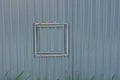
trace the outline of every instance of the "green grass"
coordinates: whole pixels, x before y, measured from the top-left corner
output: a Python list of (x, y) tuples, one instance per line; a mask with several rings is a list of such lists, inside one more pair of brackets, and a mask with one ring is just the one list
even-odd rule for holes
[[(15, 80), (29, 80), (30, 79), (30, 75), (26, 77), (23, 78), (25, 79), (21, 79), (23, 76), (22, 77), (23, 73), (23, 72), (19, 73), (15, 78)], [(6, 72), (5, 77), (6, 80), (9, 80), (8, 73), (9, 72)]]
[(115, 73), (112, 77), (112, 80), (118, 80), (117, 77), (117, 75)]
[[(15, 80), (32, 80), (30, 79), (31, 75), (23, 77), (23, 73), (25, 72), (20, 72), (15, 78)], [(81, 76), (80, 78), (79, 74), (75, 76), (74, 79), (75, 80), (96, 80), (95, 76), (90, 77), (92, 78), (87, 78), (87, 77), (83, 79), (81, 79)], [(115, 74), (113, 75), (112, 75), (110, 80), (119, 80), (117, 75)], [(70, 75), (66, 74), (65, 75), (63, 80), (70, 80)], [(5, 75), (5, 80), (9, 80), (8, 73), (7, 71)], [(45, 76), (43, 80), (48, 80), (50, 79), (46, 76), (46, 78)], [(102, 78), (98, 77), (100, 79), (97, 79), (97, 80), (103, 80)], [(41, 78), (37, 79), (37, 80), (41, 80), (39, 79)], [(60, 80), (62, 79), (58, 79), (56, 80)]]
[(16, 76), (15, 80), (20, 80), (21, 76), (22, 76), (23, 72), (22, 72)]

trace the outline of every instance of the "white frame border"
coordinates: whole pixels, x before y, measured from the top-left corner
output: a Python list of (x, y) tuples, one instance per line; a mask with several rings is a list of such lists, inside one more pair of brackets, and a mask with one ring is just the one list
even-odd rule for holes
[[(34, 39), (35, 37), (34, 41), (35, 43), (34, 42), (35, 52), (35, 56), (68, 56), (68, 24), (66, 23), (34, 23)], [(36, 37), (37, 39), (36, 32), (36, 28), (39, 27), (44, 27), (42, 26), (38, 26), (36, 25), (64, 25), (65, 28), (66, 26), (65, 30), (66, 30), (64, 35), (66, 35), (66, 37), (64, 41), (65, 41), (66, 45), (64, 46), (65, 48), (64, 47), (64, 52), (37, 52), (37, 44)], [(45, 26), (48, 27), (60, 27), (60, 26)], [(47, 54), (50, 53), (52, 54)], [(62, 27), (64, 26), (61, 26)]]

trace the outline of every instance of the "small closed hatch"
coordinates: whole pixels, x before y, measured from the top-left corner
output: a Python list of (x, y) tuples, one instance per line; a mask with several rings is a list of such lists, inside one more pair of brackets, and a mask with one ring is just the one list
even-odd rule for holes
[(35, 23), (34, 26), (34, 30), (35, 34), (34, 32), (35, 36), (34, 34), (35, 38), (34, 36), (35, 39), (34, 42), (35, 40), (35, 56), (67, 56), (68, 54), (68, 24), (66, 23)]

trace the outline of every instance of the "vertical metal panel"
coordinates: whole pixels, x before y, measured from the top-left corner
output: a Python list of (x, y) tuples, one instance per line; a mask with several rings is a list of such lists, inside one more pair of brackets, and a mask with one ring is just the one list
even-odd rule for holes
[[(120, 64), (119, 58), (120, 48), (120, 35), (119, 37), (120, 31), (120, 1), (118, 0), (0, 0), (0, 80), (4, 80), (5, 78), (4, 76), (7, 71), (9, 76), (10, 80), (14, 80), (15, 76), (24, 70), (24, 76), (31, 75), (31, 80), (36, 80), (40, 78), (42, 80), (46, 78), (49, 80), (56, 80), (58, 79), (63, 80), (66, 74), (70, 76), (69, 80), (73, 80), (79, 76), (80, 76), (81, 80), (86, 79), (93, 77), (96, 80), (102, 79), (103, 80), (110, 80), (115, 73), (119, 78), (120, 72), (120, 68), (119, 70)], [(69, 23), (69, 57), (34, 57), (34, 49), (33, 24), (34, 22), (43, 23), (41, 22), (48, 23)], [(54, 31), (49, 31), (49, 29), (41, 30), (41, 34), (45, 32), (46, 37), (44, 37), (45, 42), (43, 48), (47, 49), (51, 46), (57, 50), (55, 46), (58, 46), (55, 40), (51, 40), (51, 44), (48, 44), (49, 40), (48, 38), (53, 38), (46, 34), (53, 34), (54, 32), (58, 33), (53, 35), (57, 38), (59, 46), (62, 50), (60, 43), (62, 42), (57, 35), (61, 36), (62, 30), (57, 31), (57, 29)]]
[[(4, 37), (2, 37), (3, 33), (3, 28), (4, 27), (0, 27), (0, 67), (1, 65), (0, 72), (0, 79), (4, 78), (2, 77), (3, 75), (2, 71), (3, 73), (3, 67), (2, 65), (3, 63), (2, 57), (3, 53), (2, 55), (3, 49), (2, 45), (3, 43), (2, 44), (3, 40), (2, 38)], [(2, 1), (0, 1), (0, 18), (2, 18)], [(3, 19), (0, 19), (0, 25), (2, 26), (3, 24)]]
[(110, 80), (115, 73), (118, 77), (119, 75), (119, 67), (118, 69), (119, 60), (118, 55), (119, 57), (119, 48), (118, 50), (119, 44), (119, 26), (120, 26), (118, 22), (119, 16), (119, 7), (118, 9), (119, 4), (119, 0), (74, 0), (73, 3), (73, 13), (74, 11), (73, 18), (73, 23), (74, 27), (73, 31), (74, 45), (74, 79), (77, 74), (79, 74), (83, 80), (83, 78), (90, 78), (93, 76), (95, 76), (95, 80), (97, 79), (106, 80)]
[[(66, 20), (65, 17), (65, 12), (67, 9), (66, 4), (65, 6), (65, 1), (63, 0), (57, 0), (59, 1), (53, 0), (35, 0), (35, 22), (42, 23), (42, 22), (45, 23), (65, 23), (69, 22), (64, 20)], [(39, 59), (39, 63), (38, 61), (40, 67), (39, 68), (41, 72), (42, 70), (42, 74), (40, 75), (40, 79), (45, 79), (46, 77), (50, 80), (64, 79), (64, 78), (66, 74), (68, 75), (71, 71), (72, 73), (72, 66), (71, 61), (72, 61), (71, 59), (73, 58), (69, 58), (73, 55), (69, 55), (68, 57), (36, 57)], [(56, 30), (52, 29), (54, 30), (47, 28), (49, 29), (42, 30), (41, 35), (43, 35), (44, 39), (41, 39), (45, 41), (44, 45), (42, 46), (43, 48), (48, 50), (49, 52), (49, 48), (52, 47), (52, 51), (53, 50), (58, 48), (53, 47), (56, 46), (56, 42), (57, 42), (59, 49), (63, 49), (64, 47), (63, 48), (61, 47), (65, 45), (60, 42), (62, 41), (64, 43), (62, 40), (61, 40), (64, 36), (61, 35), (65, 35), (64, 34), (61, 29), (57, 29), (56, 27)], [(57, 39), (51, 39), (55, 37)], [(56, 34), (53, 33), (57, 32), (56, 33)], [(44, 34), (44, 35), (42, 34), (43, 32)], [(42, 6), (39, 5), (41, 4)], [(56, 35), (60, 35), (58, 36)], [(60, 38), (61, 38), (61, 39), (58, 39)], [(71, 54), (70, 52), (69, 54)], [(72, 75), (71, 73), (70, 75)], [(53, 35), (50, 35), (51, 34)], [(62, 36), (60, 37), (59, 36), (60, 36)], [(55, 41), (56, 40), (58, 41)]]

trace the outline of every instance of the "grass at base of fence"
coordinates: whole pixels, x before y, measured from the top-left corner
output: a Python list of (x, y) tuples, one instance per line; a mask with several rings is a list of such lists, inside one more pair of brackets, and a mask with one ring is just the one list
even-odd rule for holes
[[(31, 80), (30, 76), (31, 78), (31, 75), (28, 76), (23, 78), (23, 73), (25, 72), (20, 72), (15, 78), (15, 80)], [(94, 76), (90, 77), (92, 78), (88, 78), (86, 77), (85, 79), (81, 79), (80, 75), (79, 74), (75, 76), (73, 80), (96, 80), (96, 77)], [(112, 76), (110, 80), (119, 80), (117, 75), (115, 74), (113, 75)], [(73, 79), (70, 79), (70, 75), (66, 74), (65, 75), (63, 80), (71, 80)], [(7, 71), (5, 75), (5, 80), (9, 80), (8, 73)], [(47, 76), (42, 80), (50, 80)], [(99, 79), (101, 78), (97, 79), (98, 80), (106, 80), (104, 79)], [(62, 80), (58, 78), (57, 78), (57, 80)], [(39, 80), (40, 80), (40, 78), (36, 79)]]
[[(21, 80), (23, 73), (25, 72), (20, 72), (15, 78), (15, 80)], [(7, 71), (5, 75), (5, 80), (9, 80), (8, 73)], [(31, 76), (32, 75), (28, 75), (30, 76), (24, 77), (24, 79), (22, 79), (23, 80), (29, 80)]]

